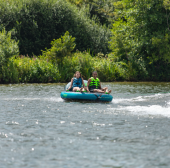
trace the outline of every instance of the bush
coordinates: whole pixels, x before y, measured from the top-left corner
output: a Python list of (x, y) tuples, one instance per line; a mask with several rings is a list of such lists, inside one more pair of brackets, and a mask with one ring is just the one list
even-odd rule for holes
[(9, 60), (7, 64), (7, 65), (2, 67), (2, 76), (1, 80), (2, 78), (2, 83), (18, 83), (19, 81), (18, 75), (19, 75), (16, 67), (13, 62), (14, 61)]
[(71, 55), (71, 52), (75, 47), (76, 46), (74, 42), (75, 40), (75, 38), (71, 36), (69, 36), (69, 32), (68, 31), (63, 35), (65, 36), (60, 36), (62, 37), (58, 39), (51, 42), (52, 47), (50, 49), (46, 49), (46, 51), (43, 51), (43, 56), (48, 58), (53, 63), (57, 64), (58, 62), (59, 66), (62, 62), (63, 57)]
[(16, 59), (14, 58), (11, 59), (11, 62), (13, 62), (13, 66), (17, 69), (18, 75), (18, 82), (23, 83), (36, 83), (59, 82), (60, 80), (60, 75), (57, 66), (55, 66), (51, 63), (46, 61), (47, 60), (37, 58), (35, 57), (31, 58), (23, 56), (21, 56)]
[(18, 54), (19, 50), (18, 46), (18, 42), (14, 41), (16, 40), (11, 39), (11, 32), (7, 32), (4, 28), (1, 33), (0, 31), (0, 82), (2, 82), (4, 81), (2, 80), (6, 78), (3, 78), (3, 73), (5, 71), (6, 73), (6, 70), (5, 70), (9, 60), (9, 58), (17, 54)]
[(129, 77), (128, 68), (127, 64), (122, 62), (114, 62), (112, 59), (108, 58), (95, 58), (94, 65), (95, 70), (98, 72), (98, 75), (101, 81), (105, 82), (118, 81), (124, 80), (128, 80)]
[(130, 77), (129, 72), (131, 73), (130, 69), (128, 65), (122, 62), (115, 62), (110, 58), (97, 58), (93, 57), (87, 52), (86, 51), (82, 53), (83, 52), (77, 52), (72, 55), (73, 56), (64, 57), (62, 65), (58, 71), (58, 67), (47, 60), (43, 57), (38, 58), (36, 57), (30, 58), (27, 56), (13, 57), (8, 61), (7, 65), (2, 68), (2, 75), (3, 83), (32, 83), (65, 82), (69, 82), (73, 76), (76, 71), (80, 71), (82, 73), (82, 77), (87, 80), (91, 77), (93, 71), (95, 70), (98, 72), (98, 76), (100, 80), (105, 82), (121, 80), (128, 80), (131, 76)]
[(94, 69), (93, 66), (94, 64), (93, 59), (89, 53), (85, 52), (75, 52), (72, 57), (65, 57), (63, 61), (63, 64), (60, 70), (61, 77), (61, 81), (63, 82), (67, 82), (70, 81), (76, 71), (80, 71), (81, 72), (84, 79), (88, 79), (90, 77), (91, 73)]
[(61, 79), (62, 82), (66, 82), (70, 81), (76, 71), (80, 71), (81, 72), (84, 79), (88, 80), (91, 76), (93, 71), (96, 70), (98, 73), (98, 77), (99, 77), (101, 81), (110, 82), (108, 81), (124, 80), (128, 80), (129, 78), (129, 72), (128, 70), (129, 68), (127, 64), (123, 62), (114, 62), (112, 59), (108, 58), (100, 58), (92, 57), (89, 53), (85, 52), (77, 52), (71, 57), (65, 57), (65, 59), (63, 61), (63, 66), (61, 70), (60, 69)]
[(14, 41), (16, 40), (11, 39), (11, 32), (7, 32), (4, 28), (1, 33), (0, 31), (0, 66), (7, 64), (9, 58), (13, 56), (14, 55), (18, 54), (19, 51), (17, 43), (18, 45), (18, 42)]

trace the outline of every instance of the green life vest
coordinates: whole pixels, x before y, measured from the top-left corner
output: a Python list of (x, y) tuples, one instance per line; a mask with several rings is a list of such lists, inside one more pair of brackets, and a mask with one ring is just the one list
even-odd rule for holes
[(100, 87), (100, 82), (98, 78), (94, 79), (95, 78), (91, 77), (91, 83), (89, 84), (89, 88), (92, 89), (99, 89)]

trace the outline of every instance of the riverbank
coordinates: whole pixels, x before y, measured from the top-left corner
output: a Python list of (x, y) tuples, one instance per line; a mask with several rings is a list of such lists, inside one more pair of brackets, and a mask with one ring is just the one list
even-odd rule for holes
[[(69, 82), (73, 76), (76, 71), (80, 71), (84, 79), (90, 78), (93, 71), (98, 71), (98, 76), (102, 82), (125, 81), (170, 81), (170, 75), (166, 75), (170, 70), (169, 64), (167, 64), (163, 67), (160, 65), (158, 69), (155, 65), (154, 72), (152, 68), (153, 65), (147, 68), (141, 68), (141, 65), (136, 67), (134, 63), (123, 59), (122, 61), (117, 59), (112, 53), (104, 55), (105, 54), (99, 53), (93, 57), (89, 51), (80, 52), (79, 50), (73, 51), (75, 48), (74, 37), (70, 36), (68, 32), (64, 33), (66, 34), (59, 39), (58, 39), (51, 42), (51, 48), (44, 51), (42, 51), (42, 55), (36, 56), (29, 56), (19, 55), (19, 49), (16, 41), (11, 38), (11, 32), (7, 32), (4, 30), (0, 34), (2, 43), (1, 48), (2, 52), (0, 56), (0, 82), (5, 84), (10, 83), (46, 83)], [(158, 70), (161, 69), (161, 71)]]
[(89, 53), (85, 52), (81, 53), (82, 52), (77, 52), (72, 55), (73, 56), (64, 57), (64, 58), (61, 65), (53, 64), (45, 57), (33, 57), (31, 58), (27, 56), (20, 56), (16, 57), (16, 56), (11, 58), (8, 63), (7, 66), (2, 68), (2, 74), (1, 83), (47, 83), (66, 82), (70, 81), (76, 71), (80, 71), (81, 72), (84, 79), (87, 79), (91, 77), (91, 75), (92, 71), (96, 70), (98, 72), (99, 78), (103, 81), (107, 82), (119, 80), (121, 81), (126, 80), (129, 78), (126, 74), (126, 70), (122, 68), (125, 65), (121, 62), (117, 63), (113, 62), (110, 58), (106, 58), (92, 57)]
[(95, 70), (98, 72), (98, 76), (102, 82), (114, 82), (118, 81), (125, 82), (158, 82), (163, 81), (167, 82), (170, 81), (169, 79), (159, 80), (159, 78), (149, 78), (149, 76), (144, 79), (140, 79), (136, 78), (132, 72), (130, 65), (123, 62), (114, 62), (112, 58), (98, 57), (92, 57), (89, 53), (85, 52), (77, 52), (69, 56), (64, 58), (60, 66), (53, 64), (44, 57), (40, 56), (40, 57), (19, 56), (17, 57), (15, 56), (9, 59), (7, 66), (2, 67), (2, 73), (0, 79), (0, 84), (17, 83), (65, 83), (70, 81), (76, 71), (80, 71), (84, 79), (87, 79), (91, 77), (91, 73)]

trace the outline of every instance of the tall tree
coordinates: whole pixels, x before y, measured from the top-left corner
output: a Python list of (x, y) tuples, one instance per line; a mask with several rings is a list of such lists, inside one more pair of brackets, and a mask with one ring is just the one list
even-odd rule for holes
[(112, 31), (113, 35), (110, 44), (111, 50), (112, 48), (113, 53), (118, 59), (123, 60), (123, 59), (131, 64), (133, 68), (137, 70), (136, 74), (139, 78), (144, 76), (143, 75), (147, 75), (149, 71), (155, 71), (160, 70), (160, 65), (163, 66), (169, 64), (170, 60), (170, 42), (169, 19), (169, 2), (166, 8), (165, 5), (165, 1), (161, 0), (123, 0), (113, 4), (116, 8), (116, 13), (117, 21), (113, 25)]

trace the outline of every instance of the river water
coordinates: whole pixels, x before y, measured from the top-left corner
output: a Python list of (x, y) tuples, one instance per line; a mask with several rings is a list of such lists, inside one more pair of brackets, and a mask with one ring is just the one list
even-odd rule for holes
[(65, 102), (60, 98), (60, 94), (64, 87), (64, 84), (27, 84), (5, 85), (0, 85), (0, 168), (17, 168), (21, 167), (28, 168), (78, 168), (82, 167), (97, 168), (107, 167), (112, 168), (166, 168), (170, 167), (170, 83), (137, 83), (124, 82), (120, 83), (101, 83), (106, 86), (112, 89), (113, 101), (109, 103), (79, 102)]

